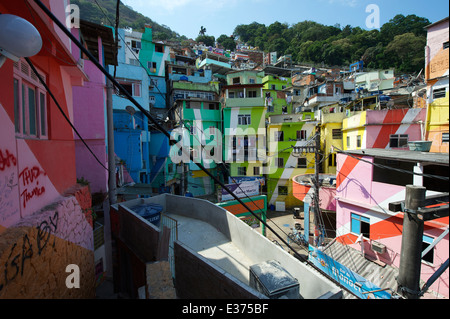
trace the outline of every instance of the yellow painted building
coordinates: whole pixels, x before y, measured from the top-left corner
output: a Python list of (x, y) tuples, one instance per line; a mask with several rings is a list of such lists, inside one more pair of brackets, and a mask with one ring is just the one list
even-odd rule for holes
[(427, 27), (427, 42), (425, 58), (426, 62), (426, 74), (427, 88), (428, 104), (426, 124), (426, 140), (433, 141), (430, 152), (449, 153), (449, 17), (432, 24)]

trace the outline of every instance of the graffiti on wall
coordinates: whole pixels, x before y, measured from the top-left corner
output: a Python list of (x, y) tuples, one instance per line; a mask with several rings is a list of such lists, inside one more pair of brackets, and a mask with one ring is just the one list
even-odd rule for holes
[[(10, 249), (7, 253), (7, 257), (2, 266), (3, 270), (0, 276), (0, 293), (4, 287), (5, 287), (12, 282), (19, 276), (23, 276), (28, 263), (31, 263), (31, 258), (38, 258), (47, 246), (50, 240), (52, 234), (56, 232), (58, 223), (59, 216), (59, 212), (54, 212), (54, 214), (41, 222), (36, 228), (37, 230), (36, 236), (30, 238), (28, 233), (25, 234), (12, 244)], [(55, 236), (51, 244), (54, 248), (55, 242)]]
[(16, 168), (17, 166), (17, 159), (11, 151), (7, 149), (0, 149), (0, 214), (0, 224), (3, 224), (3, 222), (12, 216), (19, 214), (19, 208), (17, 207), (15, 195), (18, 184)]
[(19, 178), (21, 182), (21, 185), (24, 189), (20, 195), (22, 202), (23, 208), (26, 208), (27, 203), (34, 198), (42, 196), (45, 192), (45, 186), (39, 184), (39, 176), (46, 176), (46, 173), (36, 166), (31, 167), (33, 168), (25, 167), (19, 174)]

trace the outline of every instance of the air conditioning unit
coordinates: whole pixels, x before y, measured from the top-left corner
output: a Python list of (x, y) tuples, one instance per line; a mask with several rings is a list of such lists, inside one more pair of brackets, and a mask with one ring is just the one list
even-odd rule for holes
[(371, 245), (371, 249), (375, 252), (380, 254), (384, 254), (386, 251), (386, 246), (378, 242), (372, 241)]

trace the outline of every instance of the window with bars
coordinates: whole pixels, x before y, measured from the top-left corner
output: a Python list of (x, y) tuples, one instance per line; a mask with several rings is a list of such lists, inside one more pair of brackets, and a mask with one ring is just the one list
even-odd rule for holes
[(342, 139), (343, 134), (342, 133), (342, 129), (333, 129), (332, 132), (332, 139)]
[[(33, 138), (48, 139), (47, 109), (47, 93), (43, 84), (39, 81), (38, 77), (31, 69), (24, 59), (14, 63), (13, 93), (14, 97), (14, 111), (15, 119), (14, 119), (16, 135), (28, 138)], [(39, 74), (45, 83), (47, 77), (38, 69)]]

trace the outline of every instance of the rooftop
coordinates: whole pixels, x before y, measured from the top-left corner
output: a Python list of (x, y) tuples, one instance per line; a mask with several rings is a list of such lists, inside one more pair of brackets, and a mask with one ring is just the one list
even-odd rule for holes
[(441, 153), (423, 152), (406, 150), (380, 149), (372, 148), (374, 149), (354, 150), (348, 150), (343, 153), (356, 154), (354, 155), (370, 156), (380, 158), (410, 162), (426, 164), (430, 164), (448, 166), (449, 164), (449, 153)]
[[(300, 296), (305, 299), (334, 298), (341, 298), (342, 292), (339, 287), (312, 267), (301, 262), (229, 212), (225, 209), (205, 200), (165, 194), (146, 199), (139, 199), (117, 204), (130, 213), (136, 215), (133, 211), (134, 207), (145, 204), (157, 204), (163, 207), (162, 214), (177, 222), (177, 243), (186, 247), (197, 259), (209, 264), (214, 268), (219, 269), (221, 273), (233, 278), (236, 283), (251, 290), (250, 283), (250, 266), (271, 260), (275, 260), (300, 283)], [(178, 266), (174, 266), (176, 272), (173, 276), (178, 280), (187, 274), (179, 274), (176, 270)], [(204, 289), (203, 283), (199, 282), (197, 287), (191, 287), (188, 289)], [(138, 217), (142, 222), (150, 224), (145, 219)], [(177, 255), (172, 259), (169, 254), (169, 258), (177, 262)], [(165, 226), (163, 217), (161, 221), (161, 227)], [(145, 238), (146, 234), (139, 237)], [(151, 228), (157, 228), (153, 224)]]

